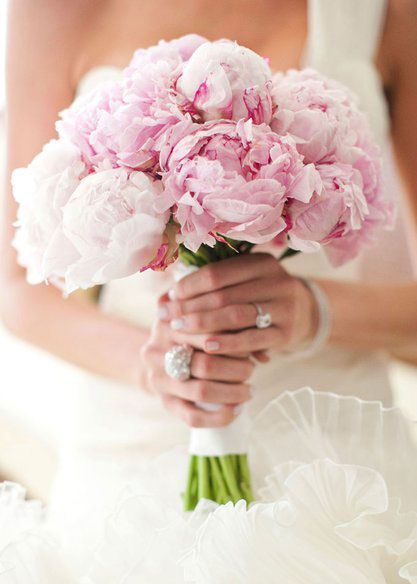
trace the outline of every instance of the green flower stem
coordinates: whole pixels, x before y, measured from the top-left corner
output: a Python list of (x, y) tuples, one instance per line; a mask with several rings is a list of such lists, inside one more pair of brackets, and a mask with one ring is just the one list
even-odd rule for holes
[(216, 485), (215, 499), (214, 500), (218, 502), (224, 503), (230, 500), (230, 496), (228, 492), (227, 487), (223, 478), (220, 466), (218, 461), (218, 457), (209, 457), (210, 467), (214, 481)]
[(196, 483), (194, 486), (195, 480), (195, 474), (197, 459), (193, 454), (190, 458), (188, 474), (187, 485), (184, 494), (184, 506), (186, 510), (194, 508), (197, 498), (197, 494), (195, 490)]
[(184, 494), (184, 507), (186, 511), (194, 510), (200, 498), (212, 500), (220, 504), (224, 504), (230, 501), (234, 503), (244, 498), (249, 504), (253, 499), (250, 483), (250, 475), (246, 454), (228, 455), (217, 457), (191, 456), (186, 490)]
[(246, 454), (239, 454), (237, 458), (239, 466), (239, 475), (241, 479), (241, 487), (245, 495), (245, 500), (249, 503), (254, 500), (253, 493), (251, 488), (251, 484), (250, 473), (248, 463), (248, 459)]
[[(230, 501), (234, 503), (244, 498), (248, 503), (253, 500), (249, 470), (246, 455), (238, 454), (220, 456), (191, 456), (186, 487), (183, 497), (185, 510), (189, 511), (194, 510), (200, 499), (210, 499), (220, 504), (225, 504)], [(251, 251), (253, 243), (231, 240), (226, 238), (224, 242), (217, 241), (213, 248), (203, 244), (195, 254), (180, 244), (179, 259), (186, 265), (201, 267), (210, 263), (233, 257), (239, 254), (246, 254)], [(294, 254), (293, 250), (289, 250), (282, 257), (288, 257)]]
[(287, 248), (285, 252), (283, 253), (279, 259), (279, 261), (281, 261), (289, 258), (293, 256), (298, 254), (299, 252), (298, 250), (290, 249), (292, 248)]
[(233, 463), (234, 467), (234, 471), (236, 476), (239, 476), (239, 455), (233, 455), (232, 458)]
[(198, 472), (198, 499), (212, 499), (212, 494), (211, 489), (209, 467), (209, 462), (207, 457), (200, 456), (197, 458)]
[(192, 252), (183, 245), (180, 245), (179, 252), (179, 259), (186, 265), (191, 265), (199, 267), (215, 262), (235, 256), (239, 254), (245, 254), (250, 252), (253, 246), (253, 244), (246, 242), (235, 241), (230, 239), (225, 240), (229, 243), (218, 242), (212, 247), (205, 245), (201, 245), (197, 252)]
[(230, 459), (230, 455), (220, 456), (219, 459), (220, 465), (223, 473), (224, 479), (232, 498), (233, 502), (235, 503), (243, 498), (242, 494), (239, 488), (237, 480), (233, 470), (233, 465)]

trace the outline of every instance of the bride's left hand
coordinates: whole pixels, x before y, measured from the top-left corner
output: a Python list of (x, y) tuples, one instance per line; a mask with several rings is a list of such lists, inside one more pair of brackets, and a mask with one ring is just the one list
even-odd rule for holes
[[(171, 321), (171, 326), (179, 334), (184, 335), (183, 342), (212, 354), (237, 354), (271, 350), (284, 351), (294, 351), (314, 336), (317, 328), (317, 308), (311, 293), (301, 280), (288, 274), (276, 258), (269, 254), (256, 253), (236, 257), (207, 265), (176, 283), (169, 293), (160, 299), (159, 314), (161, 319)], [(269, 312), (272, 318), (272, 326), (259, 330), (255, 325), (257, 310), (253, 303), (258, 303), (264, 313)]]

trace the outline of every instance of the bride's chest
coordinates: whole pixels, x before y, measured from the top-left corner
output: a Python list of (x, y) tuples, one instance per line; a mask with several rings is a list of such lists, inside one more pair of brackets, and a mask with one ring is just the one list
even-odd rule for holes
[(137, 48), (154, 45), (161, 39), (169, 39), (192, 33), (199, 34), (211, 40), (222, 38), (234, 39), (258, 53), (269, 58), (272, 70), (282, 70), (299, 66), (305, 47), (308, 34), (308, 0), (295, 0), (290, 3), (283, 0), (212, 0), (208, 2), (204, 0), (180, 0), (176, 2), (170, 2), (166, 0), (144, 0), (140, 3), (129, 0), (113, 0), (106, 3), (97, 18), (92, 19), (84, 45), (83, 70), (110, 63), (123, 68), (128, 63), (132, 54)]

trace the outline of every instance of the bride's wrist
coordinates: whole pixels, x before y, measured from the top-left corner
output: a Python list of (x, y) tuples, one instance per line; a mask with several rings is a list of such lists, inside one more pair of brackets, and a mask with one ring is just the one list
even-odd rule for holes
[(147, 342), (150, 334), (148, 330), (132, 327), (130, 331), (127, 331), (127, 335), (125, 339), (120, 339), (120, 345), (115, 350), (115, 354), (120, 356), (121, 366), (124, 362), (122, 369), (122, 378), (119, 380), (128, 385), (138, 387), (142, 389), (146, 389), (146, 367), (142, 357), (143, 349)]
[(306, 313), (309, 317), (305, 319), (306, 325), (306, 330), (304, 335), (300, 338), (297, 346), (291, 352), (307, 357), (312, 356), (318, 352), (326, 346), (329, 340), (331, 331), (332, 319), (331, 309), (329, 300), (325, 292), (318, 282), (305, 278), (300, 277), (299, 280), (307, 294), (307, 306)]

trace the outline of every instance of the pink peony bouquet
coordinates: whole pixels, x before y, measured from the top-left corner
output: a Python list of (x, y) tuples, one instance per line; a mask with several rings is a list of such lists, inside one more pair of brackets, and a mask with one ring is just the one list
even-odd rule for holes
[[(58, 139), (49, 142), (27, 167), (13, 173), (14, 194), (19, 204), (15, 244), (20, 262), (27, 270), (30, 283), (53, 282), (67, 293), (131, 275), (147, 269), (163, 270), (178, 258), (185, 264), (197, 267), (239, 253), (248, 253), (253, 245), (275, 242), (282, 257), (299, 252), (312, 252), (322, 248), (335, 267), (351, 259), (374, 240), (379, 229), (391, 226), (394, 211), (383, 195), (381, 184), (381, 160), (364, 115), (360, 112), (356, 99), (346, 88), (312, 70), (294, 71), (273, 75), (266, 60), (249, 49), (228, 40), (210, 42), (195, 34), (137, 51), (121, 77), (77, 99), (57, 123)], [(194, 452), (185, 500), (187, 508), (194, 508), (201, 496), (221, 502), (251, 498), (245, 453), (231, 451), (216, 457)]]

